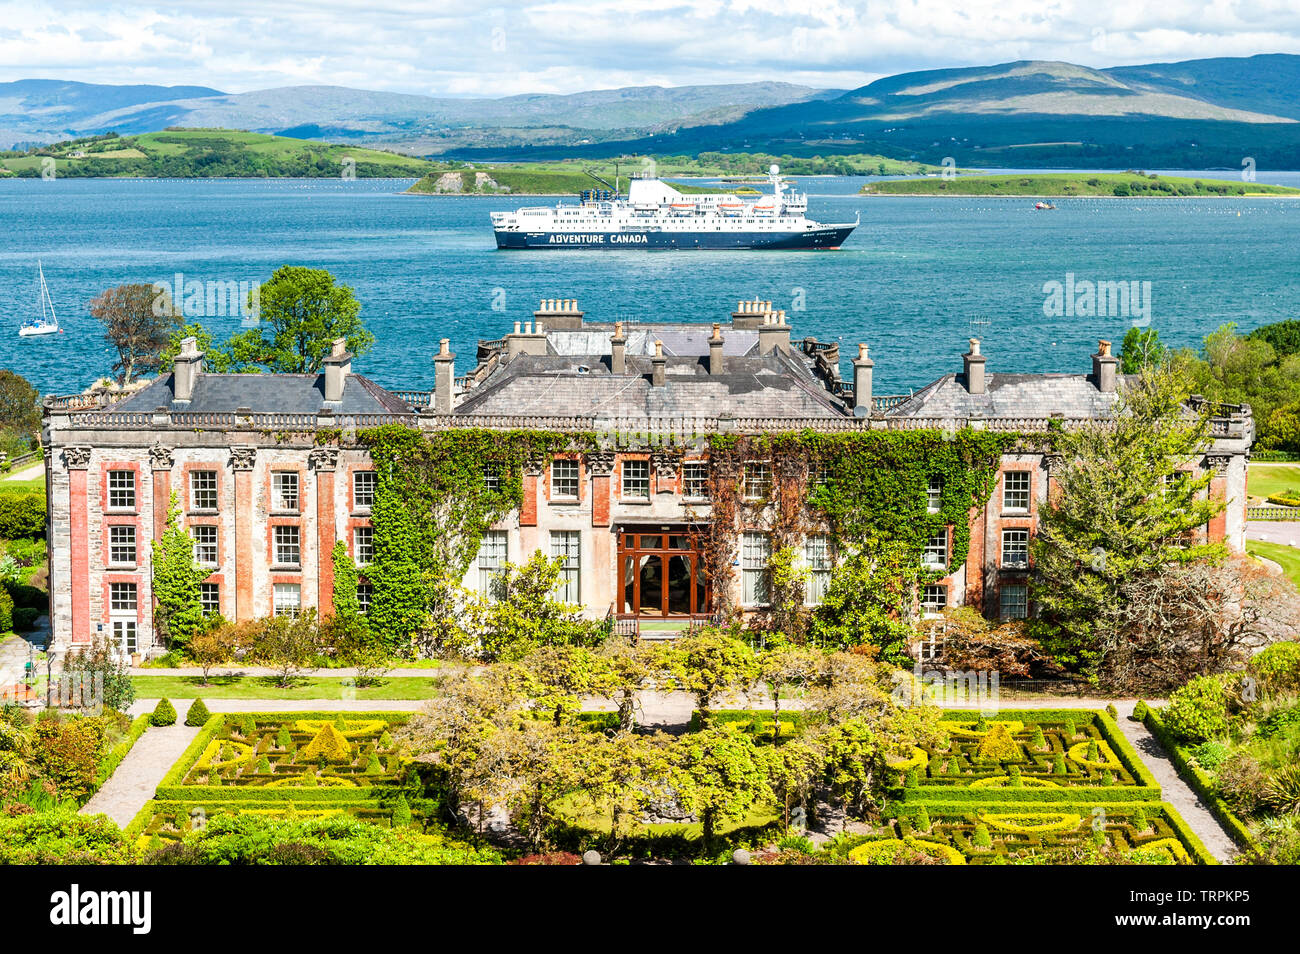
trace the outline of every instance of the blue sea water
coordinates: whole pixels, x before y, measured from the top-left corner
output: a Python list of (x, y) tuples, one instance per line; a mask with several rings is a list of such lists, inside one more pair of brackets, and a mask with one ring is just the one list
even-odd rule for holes
[[(1151, 282), (1151, 326), (1173, 344), (1195, 344), (1224, 321), (1245, 329), (1295, 316), (1300, 295), (1300, 201), (1285, 199), (1056, 199), (1057, 210), (1037, 213), (1028, 199), (869, 197), (855, 195), (862, 179), (806, 178), (811, 216), (822, 221), (862, 221), (843, 248), (834, 252), (703, 252), (593, 251), (497, 252), (487, 213), (552, 200), (502, 197), (423, 197), (400, 195), (410, 180), (17, 180), (0, 182), (0, 367), (14, 369), (48, 392), (76, 392), (110, 369), (114, 358), (87, 306), (93, 296), (113, 284), (170, 280), (176, 272), (201, 281), (263, 281), (283, 262), (325, 268), (354, 288), (377, 344), (353, 367), (392, 387), (430, 387), (438, 338), (449, 337), (460, 374), (471, 368), (476, 340), (501, 336), (546, 298), (576, 298), (591, 319), (726, 321), (738, 298), (768, 298), (787, 311), (796, 335), (841, 341), (846, 362), (860, 340), (871, 345), (878, 393), (905, 392), (956, 369), (971, 334), (983, 338), (990, 371), (1080, 371), (1100, 338), (1122, 339), (1130, 317), (1045, 317), (1045, 283), (1067, 280)], [(19, 340), (17, 326), (37, 310), (36, 260), (42, 261), (64, 335)], [(239, 329), (238, 317), (205, 319), (220, 336)], [(1300, 185), (1300, 173), (1259, 174), (1260, 181)]]

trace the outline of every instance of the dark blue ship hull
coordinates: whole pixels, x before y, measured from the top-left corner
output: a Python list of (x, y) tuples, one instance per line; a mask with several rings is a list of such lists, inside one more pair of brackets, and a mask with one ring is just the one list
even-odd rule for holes
[(587, 232), (533, 232), (496, 230), (498, 249), (764, 249), (785, 250), (838, 248), (854, 229), (856, 225), (839, 225), (795, 232), (677, 232), (655, 231)]

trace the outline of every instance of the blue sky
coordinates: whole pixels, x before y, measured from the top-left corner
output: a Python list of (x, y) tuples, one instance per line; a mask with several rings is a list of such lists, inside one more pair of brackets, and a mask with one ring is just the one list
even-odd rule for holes
[(466, 0), (361, 3), (332, 0), (197, 0), (169, 3), (0, 0), (0, 80), (39, 77), (101, 82), (207, 85), (234, 92), (284, 85), (337, 85), (428, 95), (504, 95), (528, 92), (564, 93), (596, 88), (780, 80), (816, 86), (851, 88), (892, 73), (945, 66), (978, 65), (1021, 59), (1061, 59), (1095, 67), (1266, 52), (1300, 53), (1300, 4), (1293, 0), (1165, 0), (1156, 5), (1133, 0), (894, 0), (520, 0), (496, 4)]

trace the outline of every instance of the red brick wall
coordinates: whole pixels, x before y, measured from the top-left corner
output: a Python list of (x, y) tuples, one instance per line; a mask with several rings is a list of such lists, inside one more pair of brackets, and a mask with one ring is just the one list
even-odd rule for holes
[(88, 642), (90, 638), (89, 613), (89, 550), (88, 527), (88, 471), (78, 468), (69, 470), (70, 488), (71, 609), (72, 623), (72, 638), (74, 642)]
[(523, 499), (519, 517), (519, 526), (536, 526), (538, 522), (538, 474), (525, 473), (522, 478)]
[(253, 472), (245, 470), (236, 470), (235, 475), (235, 619), (240, 622), (255, 618), (253, 599), (253, 527), (256, 517), (253, 511)]
[[(332, 593), (334, 582), (332, 552), (335, 542), (335, 473), (332, 469), (316, 470), (318, 573), (318, 587), (317, 602), (319, 617), (324, 618), (333, 613)], [(352, 490), (349, 486), (348, 499), (351, 504)]]

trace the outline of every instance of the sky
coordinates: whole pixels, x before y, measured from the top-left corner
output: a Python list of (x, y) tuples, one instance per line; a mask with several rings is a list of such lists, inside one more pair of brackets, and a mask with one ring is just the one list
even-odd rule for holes
[(332, 85), (437, 96), (493, 96), (649, 85), (671, 86), (777, 80), (825, 88), (855, 88), (882, 76), (919, 69), (990, 64), (1022, 59), (1057, 59), (1095, 67), (1262, 53), (1300, 53), (1300, 0), (950, 0), (518, 0), (496, 4), (469, 0), (346, 2), (342, 0), (200, 0), (167, 3), (0, 0), (0, 81), (45, 78), (119, 84), (202, 85), (233, 93), (289, 85)]

